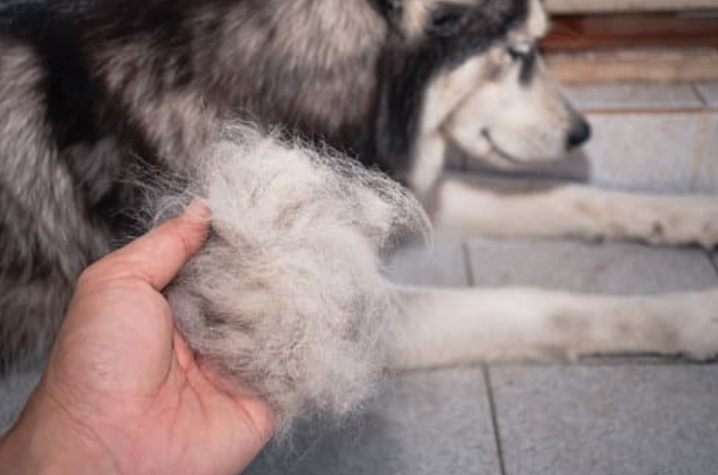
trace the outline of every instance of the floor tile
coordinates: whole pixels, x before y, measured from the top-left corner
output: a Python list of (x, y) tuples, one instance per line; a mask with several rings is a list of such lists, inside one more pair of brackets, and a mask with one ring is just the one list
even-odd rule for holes
[(587, 155), (581, 151), (576, 152), (555, 160), (526, 164), (522, 164), (520, 168), (512, 170), (500, 169), (479, 157), (472, 157), (457, 149), (451, 149), (450, 153), (458, 155), (464, 164), (462, 170), (482, 176), (510, 179), (529, 179), (537, 181), (544, 180), (556, 180), (586, 182), (591, 182), (591, 164)]
[(393, 255), (387, 268), (387, 274), (394, 280), (405, 284), (450, 287), (458, 287), (467, 285), (465, 260), (461, 242), (457, 241), (438, 241), (427, 245), (420, 243), (412, 244), (399, 249)]
[(694, 168), (693, 185), (693, 191), (697, 192), (714, 194), (718, 197), (718, 112), (712, 112), (703, 114), (702, 123), (702, 137), (699, 148), (699, 158)]
[(687, 192), (691, 190), (694, 165), (700, 146), (702, 130), (701, 113), (656, 113), (654, 114), (591, 114), (589, 118), (593, 126), (594, 132), (592, 139), (585, 148), (577, 153), (585, 155), (590, 166), (589, 181), (598, 185), (610, 188), (639, 191), (670, 192)]
[(691, 10), (707, 10), (715, 8), (715, 0), (546, 0), (546, 4), (549, 12), (565, 14), (606, 13), (611, 12), (621, 14), (662, 11), (674, 11), (682, 9)]
[(0, 436), (6, 432), (13, 425), (24, 406), (29, 396), (39, 381), (40, 371), (29, 371), (27, 372), (17, 373), (4, 376), (0, 381)]
[(714, 286), (718, 283), (713, 267), (701, 250), (652, 247), (627, 243), (615, 243), (595, 244), (568, 240), (564, 241), (508, 240), (472, 239), (469, 243), (471, 268), (476, 285), (491, 286), (507, 285), (528, 286), (593, 293), (608, 293), (620, 295), (635, 294), (650, 294), (670, 291), (697, 290)]
[(496, 367), (491, 370), (500, 435), (507, 475), (650, 475), (705, 475), (716, 472), (718, 462), (718, 365), (700, 366)]
[(718, 82), (713, 82), (709, 83), (703, 83), (696, 86), (697, 90), (705, 102), (712, 108), (718, 108)]
[(567, 97), (577, 109), (661, 109), (684, 108), (700, 108), (704, 103), (691, 85), (651, 84), (603, 84), (601, 85), (583, 85), (565, 86), (563, 89)]
[[(605, 188), (641, 192), (676, 193), (686, 193), (696, 190), (696, 173), (707, 178), (700, 179), (701, 191), (718, 191), (718, 179), (712, 167), (718, 159), (714, 153), (709, 129), (711, 125), (704, 119), (706, 112), (657, 112), (653, 113), (592, 113), (587, 115), (593, 130), (591, 140), (582, 148), (557, 161), (535, 164), (510, 172), (498, 170), (479, 158), (462, 156), (466, 169), (475, 172), (505, 174), (543, 178), (567, 179), (590, 183)], [(701, 153), (707, 156), (701, 159), (702, 168), (698, 169), (696, 162)]]
[(307, 425), (294, 436), (294, 450), (276, 448), (268, 449), (244, 475), (405, 475), (499, 475), (499, 465), (489, 409), (481, 370), (476, 368), (456, 369), (411, 373), (395, 377), (384, 394), (380, 395), (355, 422), (342, 429), (338, 429), (317, 424)]

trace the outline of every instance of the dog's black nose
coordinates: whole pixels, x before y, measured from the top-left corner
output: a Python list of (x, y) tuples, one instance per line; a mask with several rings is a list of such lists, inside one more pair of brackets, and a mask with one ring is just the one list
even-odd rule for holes
[(574, 121), (569, 132), (568, 141), (568, 148), (571, 149), (577, 148), (587, 142), (591, 136), (591, 127), (587, 120), (581, 117)]

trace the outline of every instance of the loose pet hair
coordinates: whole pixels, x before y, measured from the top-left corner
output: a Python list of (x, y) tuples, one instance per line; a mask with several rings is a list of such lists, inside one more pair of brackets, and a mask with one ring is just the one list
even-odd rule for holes
[(283, 422), (314, 410), (344, 415), (371, 393), (386, 364), (387, 348), (394, 337), (393, 324), (398, 321), (403, 307), (393, 286), (383, 277), (380, 255), (409, 234), (428, 229), (428, 222), (418, 202), (404, 189), (384, 175), (367, 169), (328, 150), (319, 152), (299, 143), (286, 143), (247, 127), (232, 127), (201, 156), (202, 170), (190, 180), (196, 191), (185, 190), (176, 196), (159, 189), (158, 213), (164, 216), (182, 208), (188, 196), (202, 196), (213, 210), (211, 239), (183, 270), (167, 292), (176, 322), (192, 348), (216, 369), (249, 385), (273, 404)]
[(167, 291), (178, 325), (198, 355), (227, 376), (239, 378), (272, 403), (287, 424), (296, 416), (316, 410), (344, 413), (357, 406), (385, 369), (419, 368), (491, 359), (572, 357), (615, 352), (678, 354), (705, 360), (718, 352), (718, 290), (650, 297), (585, 296), (532, 289), (440, 289), (407, 287), (389, 283), (382, 275), (381, 258), (401, 235), (426, 229), (424, 216), (406, 190), (410, 190), (440, 229), (494, 234), (632, 239), (661, 244), (700, 244), (712, 248), (718, 241), (718, 205), (714, 198), (637, 196), (570, 185), (523, 197), (499, 195), (469, 177), (442, 174), (447, 148), (454, 147), (508, 169), (559, 156), (589, 140), (590, 126), (562, 95), (537, 53), (537, 43), (550, 26), (541, 0), (50, 0), (0, 2), (0, 367), (5, 369), (42, 357), (54, 339), (78, 276), (87, 266), (151, 225), (141, 215), (172, 216), (191, 195), (205, 197), (213, 211), (209, 242)]

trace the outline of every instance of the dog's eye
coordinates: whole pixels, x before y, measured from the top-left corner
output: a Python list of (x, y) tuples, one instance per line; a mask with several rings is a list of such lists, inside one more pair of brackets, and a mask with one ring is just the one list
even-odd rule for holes
[(429, 29), (431, 33), (439, 35), (447, 35), (456, 31), (461, 25), (465, 16), (464, 10), (460, 9), (447, 8), (435, 15), (432, 19)]
[(513, 45), (507, 47), (507, 51), (510, 57), (515, 61), (523, 61), (527, 60), (532, 56), (533, 52), (533, 46), (528, 43), (523, 44)]
[(537, 60), (537, 48), (531, 43), (527, 43), (525, 44), (515, 45), (507, 47), (507, 52), (511, 60), (511, 68), (518, 67), (520, 72), (520, 78), (522, 83), (529, 83), (534, 75), (536, 70)]
[(395, 0), (378, 0), (378, 3), (382, 11), (387, 15), (392, 16), (396, 16), (401, 15), (402, 11), (402, 7), (399, 1)]

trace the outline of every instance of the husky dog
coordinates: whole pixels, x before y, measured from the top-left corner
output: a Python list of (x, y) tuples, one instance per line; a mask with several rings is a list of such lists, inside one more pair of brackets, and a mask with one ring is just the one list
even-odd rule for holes
[[(526, 197), (492, 194), (467, 178), (441, 175), (448, 144), (507, 167), (560, 156), (589, 139), (590, 125), (563, 98), (538, 56), (537, 43), (550, 26), (541, 0), (105, 0), (95, 2), (60, 0), (43, 3), (6, 2), (0, 11), (0, 363), (43, 354), (64, 314), (74, 283), (84, 268), (125, 240), (136, 220), (126, 211), (144, 207), (142, 186), (128, 172), (138, 166), (187, 177), (200, 173), (207, 147), (219, 140), (217, 124), (229, 120), (251, 121), (255, 131), (280, 130), (281, 140), (296, 139), (335, 149), (367, 166), (376, 166), (413, 191), (442, 229), (475, 230), (493, 234), (568, 235), (591, 238), (624, 238), (663, 244), (700, 244), (709, 248), (718, 243), (718, 202), (710, 198), (636, 196), (598, 191), (573, 184)], [(395, 286), (392, 290), (403, 306), (400, 336), (393, 343), (390, 365), (401, 369), (461, 363), (472, 359), (570, 357), (597, 353), (630, 352), (686, 355), (703, 360), (718, 353), (718, 290), (642, 298), (576, 295), (530, 289), (462, 290), (421, 289)], [(362, 222), (390, 220), (373, 209), (361, 215)], [(292, 213), (292, 194), (286, 194), (284, 212)], [(353, 173), (339, 172), (348, 181)]]

